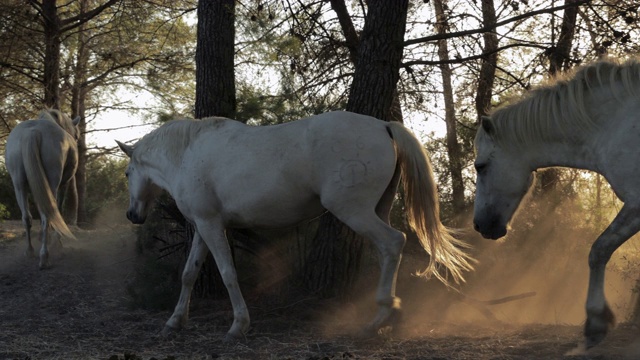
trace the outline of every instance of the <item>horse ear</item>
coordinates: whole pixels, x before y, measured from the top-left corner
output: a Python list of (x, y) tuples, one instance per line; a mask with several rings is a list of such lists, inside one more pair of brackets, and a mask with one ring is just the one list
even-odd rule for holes
[(486, 116), (482, 116), (481, 119), (481, 125), (485, 132), (490, 135), (492, 134), (494, 130), (494, 126), (490, 117)]
[(133, 146), (130, 146), (120, 142), (117, 140), (115, 140), (118, 145), (123, 152), (129, 157), (131, 157), (133, 152), (134, 148)]
[(75, 116), (77, 117), (73, 119), (72, 122), (74, 126), (77, 126), (79, 124), (81, 119), (80, 116)]

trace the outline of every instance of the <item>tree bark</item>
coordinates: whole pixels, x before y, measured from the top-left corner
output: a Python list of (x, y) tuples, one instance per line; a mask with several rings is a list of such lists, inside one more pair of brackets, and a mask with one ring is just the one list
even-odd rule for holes
[(45, 44), (43, 86), (44, 84), (44, 96), (43, 103), (46, 108), (60, 109), (60, 98), (59, 94), (60, 76), (59, 78), (60, 64), (61, 32), (61, 26), (59, 17), (57, 11), (56, 0), (43, 0), (41, 5), (42, 13)]
[(399, 72), (404, 46), (404, 37), (408, 5), (408, 0), (370, 0), (363, 30), (358, 47), (357, 61), (346, 110), (371, 116), (384, 120), (390, 120), (393, 101), (399, 76)]
[[(465, 207), (464, 194), (464, 184), (462, 175), (461, 154), (461, 147), (458, 140), (452, 83), (452, 72), (450, 66), (446, 63), (449, 59), (448, 48), (448, 44), (446, 39), (442, 39), (438, 41), (438, 54), (439, 58), (443, 63), (439, 66), (442, 77), (444, 102), (445, 106), (446, 140), (446, 145), (449, 162), (449, 173), (451, 177), (452, 195), (452, 203), (455, 214), (463, 213)], [(435, 26), (437, 34), (445, 34), (447, 31), (448, 23), (444, 8), (446, 4), (446, 0), (433, 0), (436, 17), (436, 22)]]
[[(403, 41), (405, 30), (408, 5), (408, 0), (397, 1), (371, 0), (367, 2), (368, 8), (364, 28), (358, 43), (357, 55), (351, 57), (356, 60), (354, 77), (346, 110), (371, 116), (388, 121), (394, 116), (401, 116), (398, 101), (393, 112), (395, 97), (397, 101), (396, 87), (399, 77), (399, 71), (403, 50)], [(364, 246), (364, 241), (332, 215), (328, 213), (322, 216), (316, 237), (312, 241), (312, 251), (305, 264), (301, 276), (307, 289), (325, 298), (337, 297), (349, 298), (359, 269)], [(347, 31), (344, 36), (349, 36)]]
[[(560, 32), (557, 42), (549, 54), (549, 76), (555, 76), (559, 72), (567, 70), (571, 67), (570, 54), (575, 35), (576, 19), (578, 10), (578, 6), (572, 6), (564, 9), (563, 19)], [(540, 172), (539, 177), (541, 193), (544, 195), (549, 193), (556, 188), (560, 178), (561, 169), (551, 168)], [(576, 0), (565, 0), (565, 5), (576, 4)]]
[[(576, 21), (578, 9), (576, 5), (565, 9), (559, 37), (556, 45), (554, 51), (551, 52), (549, 58), (550, 61), (549, 74), (553, 76), (560, 72), (568, 69), (571, 67), (570, 54), (575, 34)], [(565, 5), (575, 4), (576, 0), (565, 0)]]
[[(87, 37), (85, 24), (83, 23), (78, 26), (77, 33), (77, 43), (75, 68), (73, 69), (74, 79), (71, 89), (71, 118), (78, 116), (81, 118), (78, 127), (80, 132), (78, 140), (78, 148), (79, 152), (78, 167), (74, 179), (67, 187), (65, 198), (65, 220), (70, 224), (76, 225), (80, 224), (84, 225), (88, 223), (85, 200), (86, 200), (86, 170), (87, 156), (86, 135), (85, 102), (88, 91), (86, 87), (87, 69), (89, 58), (88, 50), (86, 42)], [(79, 4), (80, 6), (80, 15), (86, 14), (87, 8), (87, 0), (81, 0)]]
[[(491, 107), (491, 101), (497, 63), (497, 51), (499, 44), (497, 34), (492, 30), (484, 33), (483, 36), (484, 45), (483, 50), (484, 55), (482, 59), (475, 102), (476, 110), (478, 118), (478, 125), (481, 117), (488, 114)], [(494, 29), (497, 20), (495, 12), (494, 0), (482, 0), (483, 27)]]
[(197, 15), (198, 19), (197, 28), (196, 69), (196, 91), (195, 118), (201, 118), (211, 116), (235, 117), (236, 109), (235, 78), (234, 74), (235, 12), (235, 0), (230, 0), (198, 0)]

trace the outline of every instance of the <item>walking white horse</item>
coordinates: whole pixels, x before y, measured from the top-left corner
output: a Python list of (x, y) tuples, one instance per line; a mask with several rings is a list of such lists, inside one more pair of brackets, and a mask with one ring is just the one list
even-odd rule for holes
[(70, 238), (75, 238), (64, 221), (59, 211), (59, 205), (56, 199), (61, 199), (61, 193), (67, 183), (75, 176), (78, 160), (77, 140), (79, 132), (76, 127), (80, 119), (79, 117), (73, 120), (57, 110), (44, 110), (40, 115), (38, 119), (21, 122), (11, 131), (7, 139), (5, 151), (5, 163), (12, 180), (18, 204), (22, 213), (22, 220), (26, 230), (27, 248), (26, 252), (28, 256), (34, 256), (34, 250), (31, 243), (31, 236), (32, 216), (29, 209), (28, 196), (29, 189), (38, 209), (41, 221), (41, 244), (39, 265), (41, 269), (48, 265), (48, 242), (49, 225), (60, 235)]
[(183, 272), (181, 294), (173, 314), (165, 325), (164, 333), (179, 329), (186, 324), (191, 290), (207, 253), (207, 247), (212, 253), (233, 303), (234, 321), (225, 338), (229, 341), (242, 339), (249, 328), (249, 314), (239, 288), (229, 245), (225, 235), (226, 228), (265, 228), (286, 227), (317, 217), (328, 210), (357, 233), (373, 242), (381, 255), (381, 273), (376, 298), (379, 310), (375, 318), (364, 330), (369, 334), (397, 319), (401, 304), (395, 294), (395, 282), (406, 235), (389, 225), (389, 213), (401, 176), (406, 195), (408, 218), (425, 248), (432, 256), (424, 275), (432, 274), (446, 282), (445, 278), (438, 271), (437, 264), (445, 266), (456, 282), (463, 280), (462, 271), (471, 269), (468, 255), (461, 249), (465, 245), (453, 237), (440, 221), (437, 191), (428, 157), (418, 140), (399, 123), (388, 123), (370, 117), (347, 112), (331, 112), (285, 124), (261, 127), (249, 126), (237, 121), (221, 118), (172, 121), (151, 132), (132, 147), (118, 142), (120, 147), (131, 159), (126, 173), (131, 197), (127, 218), (137, 225), (144, 222), (152, 200), (164, 189), (172, 195), (182, 213), (196, 228), (193, 245)]
[(483, 118), (475, 140), (477, 181), (474, 226), (485, 238), (498, 239), (507, 233), (507, 225), (533, 182), (533, 171), (540, 168), (559, 166), (590, 170), (601, 174), (607, 179), (617, 196), (624, 202), (624, 206), (610, 225), (598, 238), (592, 246), (589, 257), (590, 276), (586, 308), (587, 318), (584, 330), (586, 347), (592, 347), (601, 341), (615, 322), (613, 313), (607, 303), (604, 292), (605, 267), (613, 252), (640, 229), (640, 62), (635, 59), (622, 63), (608, 59), (579, 68), (574, 73), (532, 91), (523, 99), (493, 112), (492, 116)]

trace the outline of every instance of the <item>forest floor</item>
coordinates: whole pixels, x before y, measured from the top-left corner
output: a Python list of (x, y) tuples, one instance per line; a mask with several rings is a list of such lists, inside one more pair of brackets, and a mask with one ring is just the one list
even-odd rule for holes
[[(79, 241), (66, 241), (64, 248), (53, 252), (51, 268), (38, 271), (37, 260), (24, 257), (23, 231), (18, 222), (0, 222), (0, 359), (221, 359), (562, 359), (640, 359), (640, 335), (637, 327), (622, 323), (596, 348), (570, 357), (566, 355), (580, 343), (582, 329), (580, 325), (544, 324), (511, 325), (506, 323), (430, 321), (411, 317), (406, 313), (403, 328), (381, 335), (378, 339), (363, 341), (353, 336), (354, 318), (364, 316), (356, 310), (339, 312), (334, 305), (313, 300), (302, 301), (284, 306), (272, 307), (261, 304), (254, 298), (247, 299), (252, 318), (252, 327), (243, 343), (227, 345), (221, 341), (232, 321), (232, 314), (228, 300), (194, 299), (187, 328), (168, 338), (160, 336), (160, 331), (171, 312), (132, 309), (127, 297), (126, 284), (130, 283), (137, 257), (135, 251), (135, 236), (131, 226), (125, 225), (95, 230), (75, 230)], [(337, 313), (329, 324), (313, 314)], [(581, 306), (583, 299), (576, 299)]]

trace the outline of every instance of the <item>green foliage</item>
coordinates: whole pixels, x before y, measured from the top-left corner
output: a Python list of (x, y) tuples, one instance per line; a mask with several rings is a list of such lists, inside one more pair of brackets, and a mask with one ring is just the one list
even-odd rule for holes
[(8, 219), (10, 217), (10, 213), (7, 209), (6, 206), (1, 203), (0, 204), (0, 220)]
[(101, 222), (101, 216), (106, 216), (105, 221), (113, 221), (107, 217), (115, 212), (123, 214), (129, 202), (129, 196), (126, 178), (124, 174), (128, 163), (128, 161), (104, 155), (90, 157), (90, 159), (87, 163), (87, 187), (86, 202), (87, 218), (93, 224)]
[(0, 170), (0, 219), (21, 219), (21, 214), (15, 196), (13, 185), (9, 174), (7, 168), (1, 165)]

